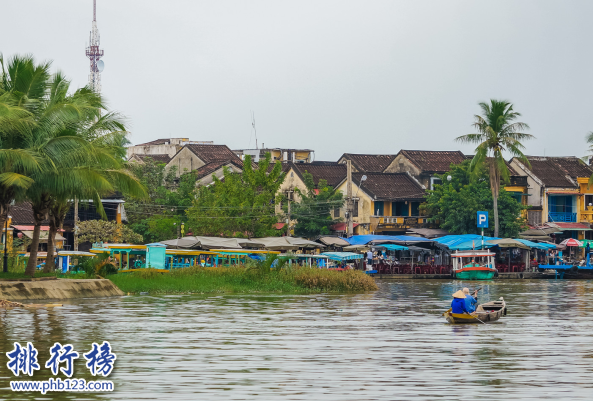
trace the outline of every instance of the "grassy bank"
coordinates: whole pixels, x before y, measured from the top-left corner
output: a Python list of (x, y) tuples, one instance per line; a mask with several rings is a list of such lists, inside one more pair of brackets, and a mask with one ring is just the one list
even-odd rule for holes
[(196, 267), (175, 270), (165, 273), (160, 273), (150, 269), (146, 269), (140, 272), (122, 273), (111, 275), (107, 277), (124, 292), (129, 293), (147, 292), (153, 294), (206, 293), (303, 293), (326, 292), (364, 292), (378, 289), (373, 279), (361, 271), (335, 271), (311, 268), (294, 268), (272, 269), (265, 270), (236, 267), (212, 269)]

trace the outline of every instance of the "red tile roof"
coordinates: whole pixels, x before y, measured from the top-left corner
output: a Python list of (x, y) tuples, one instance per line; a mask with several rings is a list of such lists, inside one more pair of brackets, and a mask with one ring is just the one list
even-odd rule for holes
[(351, 160), (353, 167), (360, 172), (382, 172), (388, 167), (395, 157), (397, 155), (378, 154), (374, 155), (366, 154), (360, 154), (344, 153), (340, 159)]
[(190, 144), (185, 146), (190, 150), (201, 160), (206, 164), (217, 161), (226, 161), (233, 160), (239, 162), (242, 166), (242, 160), (229, 148), (225, 145), (210, 145), (194, 144)]
[(320, 179), (326, 180), (328, 185), (334, 188), (338, 186), (346, 177), (347, 173), (347, 168), (345, 164), (334, 162), (315, 162), (311, 163), (296, 163), (292, 166), (299, 171), (301, 175), (307, 172), (311, 174), (316, 185), (318, 185)]
[(242, 170), (243, 168), (243, 164), (239, 163), (235, 160), (228, 160), (224, 161), (217, 161), (209, 163), (197, 169), (197, 175), (198, 179), (200, 179), (213, 174), (215, 172), (225, 166), (232, 165)]
[(588, 224), (578, 223), (568, 223), (554, 222), (553, 224), (559, 227), (560, 229), (565, 230), (590, 230), (591, 228), (592, 227)]
[(161, 145), (170, 143), (170, 139), (158, 139), (149, 142), (135, 145), (133, 146), (142, 146), (157, 145)]
[(543, 182), (546, 187), (578, 187), (576, 180), (579, 177), (590, 177), (593, 172), (593, 170), (577, 157), (542, 157), (526, 156), (531, 165), (531, 172), (539, 179)]
[(367, 179), (360, 186), (361, 190), (372, 196), (377, 200), (393, 201), (398, 200), (419, 200), (424, 199), (425, 193), (425, 189), (412, 177), (407, 173), (353, 173), (353, 182), (359, 185), (362, 175), (366, 175)]
[(461, 164), (466, 158), (461, 151), (435, 151), (413, 150), (401, 150), (399, 154), (403, 155), (419, 168), (424, 173), (434, 173), (443, 174), (450, 171), (450, 164)]

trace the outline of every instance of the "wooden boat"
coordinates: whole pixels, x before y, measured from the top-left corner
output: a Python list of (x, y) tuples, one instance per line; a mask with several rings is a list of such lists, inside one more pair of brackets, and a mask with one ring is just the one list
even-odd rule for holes
[(474, 314), (457, 314), (451, 313), (452, 309), (450, 309), (446, 312), (443, 315), (449, 323), (457, 324), (474, 323), (484, 323), (493, 322), (499, 320), (502, 316), (506, 315), (506, 304), (503, 298), (502, 297), (497, 301), (493, 301), (478, 305)]
[(458, 251), (451, 255), (453, 263), (453, 278), (464, 280), (488, 280), (493, 278), (497, 272), (494, 259), (495, 254), (490, 252), (489, 250), (470, 250), (468, 251)]

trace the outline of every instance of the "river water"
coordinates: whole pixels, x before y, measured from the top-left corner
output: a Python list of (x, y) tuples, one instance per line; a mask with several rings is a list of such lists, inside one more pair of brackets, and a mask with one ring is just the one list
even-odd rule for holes
[[(23, 400), (391, 400), (423, 399), (464, 400), (593, 400), (593, 281), (549, 280), (498, 281), (483, 284), (480, 301), (495, 300), (502, 296), (508, 302), (509, 314), (499, 321), (485, 325), (449, 325), (440, 315), (449, 305), (453, 291), (475, 283), (418, 280), (395, 282), (380, 282), (380, 291), (365, 294), (325, 295), (130, 296), (120, 298), (75, 300), (58, 308), (0, 310), (0, 399)], [(94, 380), (85, 367), (82, 353), (91, 350), (91, 343), (109, 340), (117, 358), (113, 372), (107, 379), (113, 381), (116, 389), (111, 393), (12, 393), (8, 381), (16, 379), (7, 368), (5, 352), (13, 350), (13, 342), (32, 342), (38, 349), (41, 368), (32, 379), (45, 380), (51, 377), (51, 371), (43, 366), (54, 342), (71, 343), (82, 356), (75, 365), (74, 377)]]

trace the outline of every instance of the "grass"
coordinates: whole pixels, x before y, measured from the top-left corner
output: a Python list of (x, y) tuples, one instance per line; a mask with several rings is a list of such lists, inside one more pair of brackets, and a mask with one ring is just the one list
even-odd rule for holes
[[(27, 279), (32, 278), (29, 276), (24, 274), (24, 272), (12, 272), (4, 273), (0, 271), (0, 279)], [(44, 277), (57, 277), (59, 273), (48, 273), (36, 272), (35, 277), (34, 275), (35, 278)]]
[(378, 289), (373, 278), (360, 271), (349, 270), (344, 272), (312, 268), (290, 268), (262, 270), (242, 267), (213, 268), (192, 267), (161, 273), (148, 269), (138, 272), (111, 275), (107, 277), (125, 293), (134, 293), (147, 292), (151, 294), (210, 293), (304, 293), (327, 292), (359, 292), (370, 291)]

